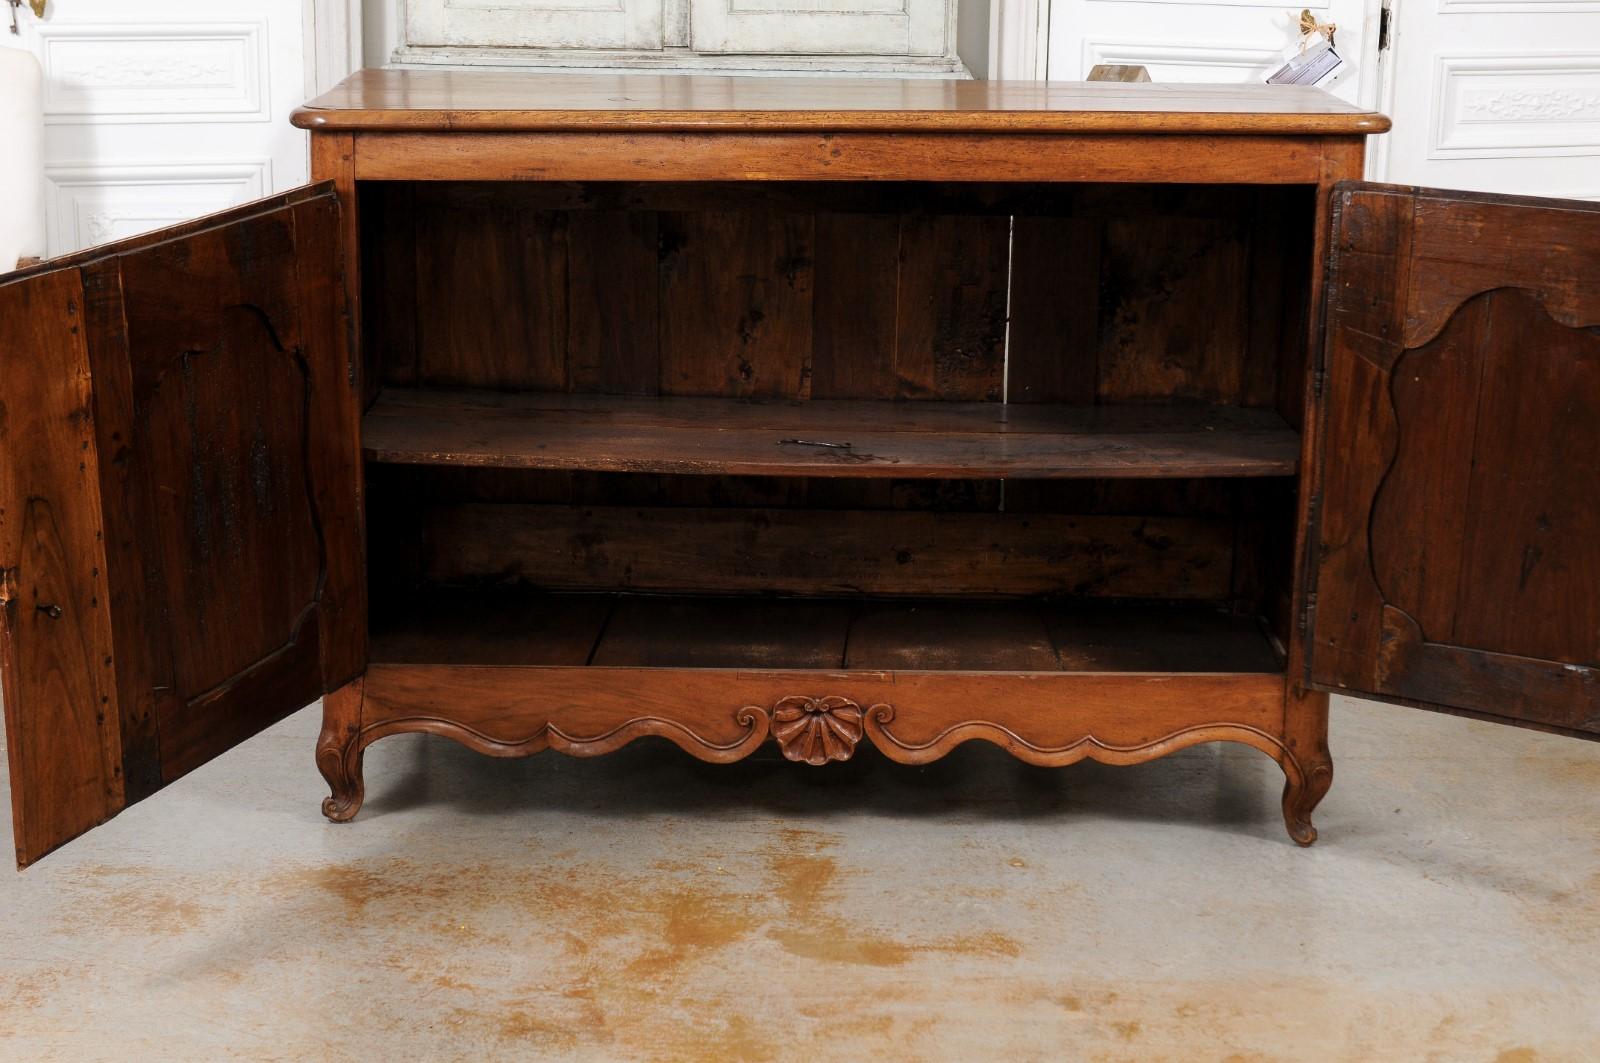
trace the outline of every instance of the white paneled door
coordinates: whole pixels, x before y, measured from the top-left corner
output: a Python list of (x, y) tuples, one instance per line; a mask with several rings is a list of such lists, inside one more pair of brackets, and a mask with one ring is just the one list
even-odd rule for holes
[(413, 0), (404, 5), (407, 44), (425, 48), (475, 46), (487, 43), (507, 48), (661, 49), (664, 41), (664, 0)]
[(1395, 119), (1396, 130), (1378, 150), (1378, 169), (1388, 180), (1453, 188), (1562, 197), (1600, 198), (1600, 0), (1395, 0), (1390, 84), (1381, 104)]
[(693, 47), (707, 53), (875, 54), (909, 56), (943, 56), (948, 46), (947, 32), (954, 5), (942, 0), (695, 0), (690, 7)]
[(1378, 0), (1317, 0), (1290, 5), (1260, 0), (1052, 0), (1049, 13), (1048, 76), (1052, 79), (1082, 79), (1096, 63), (1144, 65), (1157, 82), (1259, 82), (1282, 62), (1287, 49), (1297, 45), (1300, 12), (1307, 8), (1319, 22), (1336, 24), (1335, 45), (1350, 67), (1332, 91), (1353, 102), (1369, 102), (1377, 97), (1376, 54)]
[(385, 26), (399, 25), (403, 32), (385, 58), (405, 64), (479, 65), (610, 69), (844, 71), (947, 75), (964, 73), (957, 42), (957, 0), (369, 0), (369, 10), (378, 11)]
[(48, 252), (54, 255), (171, 224), (306, 182), (308, 169), (306, 138), (287, 123), (288, 112), (306, 96), (303, 21), (306, 0), (148, 0), (132, 6), (124, 0), (51, 0), (43, 20), (23, 8), (19, 15), (20, 36), (0, 28), (0, 45), (25, 48), (37, 55), (44, 70), (45, 166)]

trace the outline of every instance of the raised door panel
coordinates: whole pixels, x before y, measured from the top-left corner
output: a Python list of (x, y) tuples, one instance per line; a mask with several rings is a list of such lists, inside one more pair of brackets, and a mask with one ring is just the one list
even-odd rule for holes
[(1328, 295), (1327, 375), (1311, 660), (1312, 680), (1328, 688), (1438, 706), (1564, 730), (1600, 735), (1600, 504), (1592, 488), (1600, 462), (1600, 288), (1600, 206), (1382, 186), (1346, 185), (1336, 191)]
[(943, 56), (950, 50), (949, 31), (954, 5), (946, 0), (697, 0), (690, 9), (692, 47), (700, 53), (720, 54), (866, 55)]
[(664, 0), (409, 0), (405, 5), (405, 41), (411, 47), (465, 47), (659, 50), (663, 45)]
[(231, 747), (358, 672), (364, 664), (364, 631), (350, 620), (361, 613), (359, 483), (353, 392), (340, 303), (337, 199), (327, 185), (43, 266), (1, 286), (9, 415), (0, 419), (0, 567), (4, 572), (4, 677), (18, 860), (24, 865)]

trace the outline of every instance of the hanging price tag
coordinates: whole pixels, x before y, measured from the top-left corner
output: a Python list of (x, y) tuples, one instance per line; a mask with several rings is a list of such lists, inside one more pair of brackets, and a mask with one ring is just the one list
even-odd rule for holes
[(1286, 62), (1266, 78), (1268, 84), (1288, 84), (1318, 86), (1326, 86), (1340, 76), (1345, 63), (1330, 43), (1324, 40), (1297, 54), (1290, 56)]

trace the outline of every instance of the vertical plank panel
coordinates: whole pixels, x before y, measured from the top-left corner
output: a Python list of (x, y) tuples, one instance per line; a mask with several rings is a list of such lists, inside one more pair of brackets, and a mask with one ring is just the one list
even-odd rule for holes
[(573, 211), (568, 217), (568, 250), (569, 254), (567, 355), (569, 384), (573, 391), (618, 394), (650, 395), (658, 393), (661, 368), (658, 329), (660, 313), (657, 274), (658, 215), (653, 211)]
[(1003, 397), (1006, 290), (1008, 267), (1009, 222), (1006, 216), (908, 215), (902, 219), (896, 361), (900, 398), (997, 401)]
[(1013, 402), (1048, 402), (1093, 403), (1096, 389), (1101, 257), (1101, 222), (1094, 218), (1018, 216), (1013, 222), (1009, 340), (1007, 346), (1007, 400)]
[[(1594, 419), (1600, 408), (1600, 335), (1556, 322), (1533, 295), (1514, 288), (1476, 297), (1485, 317), (1477, 351), (1484, 364), (1478, 398), (1481, 409), (1471, 451), (1470, 478), (1460, 529), (1462, 561), (1449, 640), (1456, 644), (1593, 666), (1600, 665), (1600, 509), (1592, 490), (1576, 489), (1565, 471), (1586, 469), (1591, 483), (1600, 475), (1600, 430)], [(1495, 342), (1513, 335), (1519, 342)]]
[(812, 215), (787, 212), (708, 212), (661, 214), (661, 381), (663, 394), (806, 399), (810, 395), (813, 256)]
[(417, 317), (418, 379), (422, 384), (560, 390), (566, 389), (566, 213), (526, 208), (511, 198), (482, 195), (471, 187), (432, 190), (420, 185), (417, 191), (417, 289), (426, 295), (429, 311)]
[(131, 805), (161, 788), (158, 720), (180, 704), (167, 625), (167, 583), (158, 565), (145, 564), (139, 530), (154, 525), (161, 500), (156, 497), (155, 486), (130, 457), (136, 435), (134, 390), (125, 329), (120, 264), (115, 258), (87, 264), (82, 270), (84, 323), (94, 384), (95, 429), (100, 452), (112, 456), (100, 466), (100, 491), (112, 629), (117, 651), (116, 685), (121, 734), (124, 797)]
[(816, 217), (816, 286), (814, 319), (812, 397), (828, 399), (893, 398), (897, 390), (894, 364), (900, 221), (897, 215), (822, 213)]
[(365, 286), (361, 300), (366, 374), (370, 380), (408, 387), (417, 384), (416, 337), (417, 322), (426, 297), (418, 291), (416, 272), (418, 258), (413, 187), (408, 181), (363, 187), (361, 210), (366, 221), (361, 230), (360, 266)]
[[(1236, 402), (1251, 407), (1272, 407), (1277, 397), (1277, 376), (1286, 346), (1301, 346), (1287, 335), (1284, 326), (1291, 303), (1305, 300), (1305, 294), (1296, 283), (1304, 260), (1292, 261), (1288, 258), (1289, 241), (1284, 206), (1287, 189), (1255, 189), (1248, 225), (1248, 260), (1246, 285), (1238, 291), (1218, 293), (1223, 299), (1230, 295), (1246, 304), (1246, 342), (1240, 354), (1243, 359)], [(1286, 367), (1286, 371), (1303, 370), (1303, 362), (1296, 367)]]
[(1105, 283), (1107, 298), (1102, 307), (1098, 386), (1100, 402), (1192, 400), (1237, 403), (1242, 390), (1241, 354), (1247, 339), (1246, 283), (1247, 249), (1240, 226), (1227, 219), (1154, 215), (1111, 219), (1106, 228)]
[(7, 387), (0, 410), (0, 570), (0, 657), (17, 858), (23, 866), (115, 814), (124, 806), (111, 625), (102, 533), (90, 370), (81, 316), (83, 300), (79, 271), (68, 268), (0, 287), (0, 350), (7, 352)]

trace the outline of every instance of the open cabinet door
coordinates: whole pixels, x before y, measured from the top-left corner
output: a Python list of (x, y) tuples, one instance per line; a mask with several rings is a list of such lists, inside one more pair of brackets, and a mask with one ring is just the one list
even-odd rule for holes
[(1600, 738), (1600, 205), (1358, 184), (1335, 188), (1328, 278), (1320, 472), (1313, 536), (1309, 678), (1317, 687)]
[(28, 864), (355, 675), (364, 665), (356, 409), (340, 279), (339, 206), (331, 185), (320, 185), (0, 278), (0, 659), (18, 864)]

